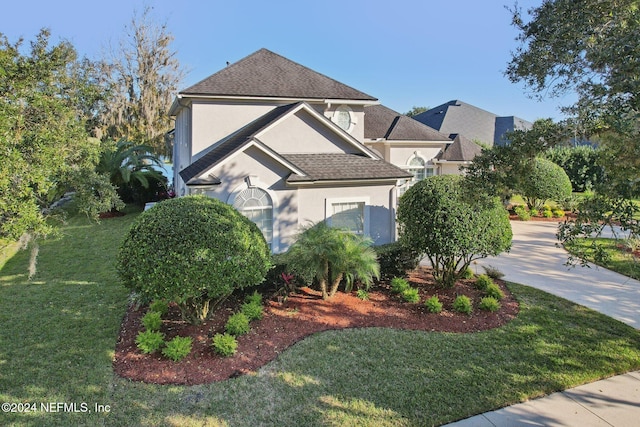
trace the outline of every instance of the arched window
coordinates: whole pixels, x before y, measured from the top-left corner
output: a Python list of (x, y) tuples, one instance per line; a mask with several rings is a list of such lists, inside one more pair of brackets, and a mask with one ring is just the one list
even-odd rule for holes
[(237, 194), (233, 203), (233, 207), (239, 211), (257, 225), (263, 234), (270, 247), (273, 239), (273, 208), (272, 199), (266, 191), (256, 187), (249, 187)]
[(415, 181), (419, 181), (424, 179), (426, 175), (425, 174), (425, 161), (422, 157), (414, 156), (410, 161), (408, 170), (414, 175)]

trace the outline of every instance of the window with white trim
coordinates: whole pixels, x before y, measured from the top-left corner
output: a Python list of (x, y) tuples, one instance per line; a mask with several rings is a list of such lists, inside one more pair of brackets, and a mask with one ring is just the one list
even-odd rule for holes
[(273, 206), (272, 199), (266, 191), (256, 187), (249, 187), (237, 194), (232, 206), (256, 224), (264, 236), (270, 247), (273, 239)]
[(368, 235), (368, 228), (369, 222), (367, 205), (369, 201), (365, 198), (357, 198), (353, 199), (326, 199), (326, 218), (330, 226), (346, 230), (361, 235)]

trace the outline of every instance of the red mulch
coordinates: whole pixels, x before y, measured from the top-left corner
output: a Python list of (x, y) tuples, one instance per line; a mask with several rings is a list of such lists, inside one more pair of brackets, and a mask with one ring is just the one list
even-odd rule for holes
[[(203, 324), (194, 326), (181, 321), (177, 307), (170, 307), (161, 330), (169, 340), (177, 335), (193, 337), (193, 348), (189, 356), (177, 364), (159, 355), (145, 355), (136, 347), (135, 339), (141, 328), (141, 319), (147, 308), (129, 308), (122, 323), (113, 364), (115, 372), (122, 377), (150, 383), (194, 385), (219, 381), (256, 371), (295, 343), (310, 335), (321, 331), (348, 328), (379, 327), (422, 331), (473, 332), (495, 328), (503, 325), (515, 317), (520, 309), (518, 303), (501, 281), (496, 281), (505, 294), (499, 311), (492, 313), (475, 308), (471, 316), (454, 312), (451, 307), (456, 296), (463, 293), (477, 302), (482, 294), (472, 286), (472, 281), (462, 280), (452, 289), (437, 288), (428, 268), (419, 268), (408, 277), (412, 286), (420, 288), (421, 304), (406, 303), (390, 292), (388, 284), (382, 283), (370, 290), (368, 302), (358, 299), (354, 293), (339, 292), (328, 301), (322, 300), (319, 292), (304, 287), (281, 303), (274, 301), (266, 301), (263, 320), (251, 322), (251, 332), (238, 338), (238, 349), (234, 356), (225, 358), (216, 354), (211, 345), (212, 338), (216, 333), (224, 331), (224, 325), (231, 314), (239, 309), (240, 301), (230, 299)], [(444, 307), (440, 314), (429, 313), (422, 303), (436, 293)]]
[[(529, 221), (542, 222), (553, 222), (557, 223), (559, 222), (563, 222), (567, 220), (575, 219), (576, 217), (575, 213), (566, 211), (564, 217), (556, 217), (548, 218), (541, 216), (536, 216), (532, 217)], [(519, 217), (514, 213), (510, 211), (509, 216), (510, 220), (515, 221), (521, 221)]]

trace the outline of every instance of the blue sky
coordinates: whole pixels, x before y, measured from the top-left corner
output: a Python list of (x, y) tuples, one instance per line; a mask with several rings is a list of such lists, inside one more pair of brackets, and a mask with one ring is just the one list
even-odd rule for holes
[[(530, 121), (544, 117), (563, 118), (557, 106), (569, 104), (572, 97), (539, 101), (528, 98), (523, 86), (511, 84), (503, 74), (512, 51), (516, 48), (516, 31), (510, 24), (510, 15), (504, 6), (513, 4), (515, 0), (327, 0), (323, 1), (285, 0), (240, 0), (235, 2), (214, 0), (151, 1), (127, 0), (96, 1), (92, 0), (17, 0), (3, 5), (0, 21), (0, 30), (12, 43), (20, 37), (31, 41), (42, 27), (51, 28), (53, 41), (69, 40), (82, 55), (97, 59), (110, 44), (116, 46), (134, 13), (148, 5), (153, 7), (152, 17), (158, 23), (166, 22), (175, 39), (173, 46), (180, 62), (189, 72), (181, 88), (186, 88), (224, 67), (227, 61), (234, 62), (263, 47), (378, 98), (384, 105), (404, 113), (414, 106), (434, 107), (455, 98), (500, 115), (514, 115)], [(519, 0), (519, 5), (525, 9), (539, 5), (543, 0)]]

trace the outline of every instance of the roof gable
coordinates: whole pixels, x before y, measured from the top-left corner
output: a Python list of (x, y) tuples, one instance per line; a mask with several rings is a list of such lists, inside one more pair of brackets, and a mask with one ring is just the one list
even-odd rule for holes
[(263, 48), (180, 92), (183, 95), (231, 96), (250, 97), (270, 97), (294, 99), (333, 99), (377, 101), (377, 99), (353, 88)]
[(264, 152), (291, 170), (291, 172), (302, 176), (306, 175), (299, 168), (259, 139), (259, 137), (286, 118), (302, 109), (306, 111), (317, 120), (324, 124), (358, 151), (358, 154), (350, 154), (356, 156), (362, 156), (370, 159), (379, 160), (378, 156), (340, 129), (305, 102), (298, 102), (277, 107), (221, 140), (212, 146), (207, 153), (187, 167), (178, 173), (187, 185), (195, 185), (203, 180), (216, 184), (221, 183), (217, 177), (203, 178), (205, 173), (240, 151), (251, 145), (256, 146)]
[(365, 106), (365, 138), (372, 139), (378, 139), (383, 138), (389, 140), (416, 141), (438, 141), (451, 142), (448, 136), (422, 123), (382, 105)]

